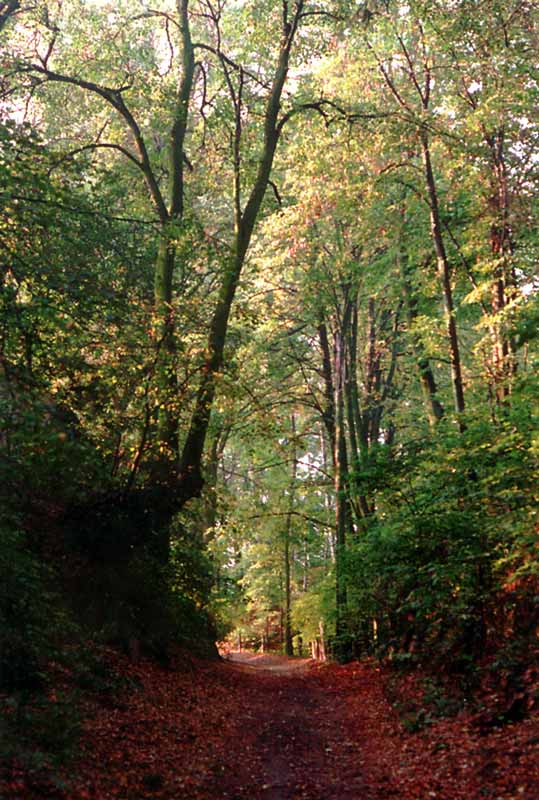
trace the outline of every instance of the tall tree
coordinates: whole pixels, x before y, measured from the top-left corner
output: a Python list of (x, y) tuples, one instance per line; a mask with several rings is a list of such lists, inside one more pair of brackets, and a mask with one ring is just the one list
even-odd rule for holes
[[(170, 53), (169, 72), (175, 76), (177, 86), (169, 85), (166, 103), (158, 110), (165, 128), (164, 162), (153, 140), (162, 133), (148, 127), (146, 119), (150, 110), (135, 90), (140, 88), (140, 69), (135, 51), (124, 38), (125, 53), (120, 52), (119, 70), (109, 75), (109, 66), (82, 60), (69, 42), (89, 34), (77, 29), (72, 4), (64, 5), (35, 20), (37, 35), (30, 41), (22, 31), (13, 56), (13, 72), (28, 79), (28, 89), (36, 99), (36, 91), (56, 85), (78, 89), (81, 104), (87, 96), (98, 100), (98, 108), (108, 107), (110, 112), (102, 128), (93, 133), (94, 139), (78, 145), (75, 152), (120, 153), (141, 176), (154, 209), (157, 233), (152, 334), (157, 360), (155, 374), (158, 420), (154, 450), (159, 454), (154, 470), (154, 480), (169, 485), (172, 506), (177, 509), (202, 490), (201, 463), (218, 376), (222, 367), (225, 342), (231, 308), (269, 180), (279, 139), (291, 111), (280, 111), (293, 45), (302, 19), (307, 16), (304, 0), (283, 5), (280, 20), (272, 20), (271, 33), (277, 39), (268, 43), (275, 56), (273, 67), (269, 58), (262, 75), (253, 75), (248, 67), (235, 62), (225, 51), (226, 5), (215, 7), (204, 0), (190, 5), (189, 0), (178, 0), (174, 12), (166, 8), (128, 17), (123, 24), (138, 27), (144, 43), (149, 35), (148, 20), (164, 23), (157, 35), (155, 51), (150, 55), (154, 79), (160, 68), (160, 47), (168, 42)], [(218, 65), (222, 70), (234, 125), (231, 139), (233, 231), (224, 250), (214, 309), (210, 315), (204, 358), (198, 370), (198, 386), (187, 430), (181, 424), (176, 351), (183, 346), (176, 324), (175, 273), (187, 267), (177, 262), (183, 255), (181, 243), (190, 224), (186, 206), (185, 168), (192, 169), (187, 143), (195, 122), (195, 97), (204, 117), (211, 109), (208, 78)], [(261, 107), (261, 136), (255, 172), (243, 166), (242, 157), (246, 139), (247, 87), (252, 82), (251, 101)], [(194, 22), (197, 34), (205, 37), (205, 41), (193, 41), (192, 29)], [(115, 133), (107, 140), (106, 132), (113, 124)], [(82, 20), (89, 13), (81, 6)], [(197, 62), (197, 52), (204, 57)]]
[(454, 407), (457, 415), (461, 416), (465, 410), (464, 385), (452, 282), (452, 270), (445, 239), (439, 193), (432, 157), (430, 120), (433, 98), (433, 70), (435, 66), (435, 56), (429, 44), (423, 21), (417, 17), (415, 7), (404, 8), (398, 19), (391, 14), (387, 15), (390, 31), (389, 52), (379, 52), (377, 44), (373, 44), (367, 33), (366, 41), (394, 103), (401, 111), (409, 123), (416, 126), (424, 172), (425, 192), (429, 210), (430, 229), (443, 300), (447, 331), (448, 350), (450, 357)]

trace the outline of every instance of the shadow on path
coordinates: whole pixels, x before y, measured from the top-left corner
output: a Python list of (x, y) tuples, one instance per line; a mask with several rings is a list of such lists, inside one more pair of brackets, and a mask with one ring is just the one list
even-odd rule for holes
[(341, 757), (348, 745), (344, 740), (344, 709), (334, 692), (321, 685), (311, 659), (290, 659), (282, 656), (241, 652), (228, 654), (227, 659), (233, 670), (243, 672), (245, 684), (244, 722), (240, 727), (242, 742), (236, 742), (233, 746), (242, 748), (246, 761), (260, 777), (256, 788), (252, 783), (252, 775), (242, 774), (230, 780), (230, 776), (222, 790), (224, 798), (260, 800), (367, 800), (374, 796), (369, 794), (362, 778), (362, 771), (359, 763), (347, 768), (345, 775), (342, 770)]

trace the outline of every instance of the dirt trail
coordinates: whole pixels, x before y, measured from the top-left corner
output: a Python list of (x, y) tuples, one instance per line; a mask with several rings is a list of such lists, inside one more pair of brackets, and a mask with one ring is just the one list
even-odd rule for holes
[[(219, 663), (185, 659), (166, 668), (144, 659), (135, 665), (119, 654), (110, 653), (111, 661), (132, 686), (119, 696), (88, 697), (78, 761), (56, 776), (16, 764), (0, 775), (0, 797), (10, 800), (245, 800), (536, 800), (539, 796), (539, 709), (518, 725), (481, 730), (468, 713), (442, 720), (429, 720), (417, 731), (406, 730), (387, 697), (389, 676), (374, 663), (324, 665), (298, 659), (242, 653)], [(399, 702), (415, 692), (413, 681), (400, 689)]]
[(239, 766), (223, 770), (224, 779), (207, 797), (234, 800), (423, 800), (537, 800), (539, 796), (539, 774), (536, 763), (539, 750), (539, 715), (532, 716), (517, 729), (508, 728), (484, 735), (468, 716), (430, 722), (417, 732), (406, 731), (386, 694), (387, 678), (374, 663), (356, 663), (341, 667), (272, 656), (232, 655), (228, 667), (230, 684), (241, 689), (241, 698), (226, 760)]
[[(251, 768), (223, 781), (220, 797), (233, 799), (298, 800), (374, 800), (392, 793), (379, 794), (379, 787), (390, 782), (377, 765), (372, 775), (372, 764), (367, 775), (365, 769), (365, 742), (351, 737), (348, 696), (341, 686), (337, 692), (320, 672), (308, 668), (313, 666), (309, 660), (289, 659), (273, 655), (230, 654), (231, 670), (243, 671), (245, 708), (233, 748), (245, 754), (244, 763)], [(362, 720), (371, 728), (376, 720)], [(253, 776), (259, 775), (257, 783), (253, 785)], [(354, 724), (358, 722), (356, 710)], [(346, 771), (342, 770), (346, 759)]]

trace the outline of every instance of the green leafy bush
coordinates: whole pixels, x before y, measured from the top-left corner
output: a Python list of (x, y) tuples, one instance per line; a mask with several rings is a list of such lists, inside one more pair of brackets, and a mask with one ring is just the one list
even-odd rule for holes
[(26, 689), (38, 687), (42, 682), (42, 670), (46, 661), (53, 652), (55, 635), (60, 624), (59, 612), (49, 589), (46, 570), (25, 547), (25, 537), (21, 532), (2, 527), (0, 531), (0, 573), (3, 577), (0, 583), (0, 686), (7, 689)]
[(431, 437), (404, 450), (378, 477), (379, 509), (364, 532), (349, 546), (346, 564), (351, 632), (359, 639), (368, 627), (371, 649), (384, 654), (408, 654), (450, 667), (457, 672), (472, 674), (481, 658), (501, 645), (506, 637), (535, 630), (539, 622), (537, 575), (536, 488), (539, 471), (535, 432), (537, 421), (530, 399), (529, 381), (513, 397), (496, 422), (480, 418), (470, 422), (463, 434), (442, 423)]

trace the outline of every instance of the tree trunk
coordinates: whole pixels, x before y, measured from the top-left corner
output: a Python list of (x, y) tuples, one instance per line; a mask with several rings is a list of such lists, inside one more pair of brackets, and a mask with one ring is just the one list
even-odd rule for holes
[[(436, 255), (438, 273), (442, 288), (451, 366), (453, 396), (455, 410), (459, 417), (465, 412), (465, 403), (461, 362), (456, 323), (455, 312), (451, 282), (451, 271), (443, 237), (436, 183), (432, 167), (428, 133), (423, 129), (420, 134), (426, 183), (429, 200), (431, 235)], [(460, 419), (459, 428), (464, 431), (464, 422)]]
[(178, 388), (175, 353), (176, 354), (172, 280), (175, 260), (175, 247), (170, 241), (165, 228), (161, 236), (155, 268), (154, 287), (154, 341), (157, 352), (155, 375), (158, 403), (157, 441), (159, 452), (157, 474), (160, 480), (170, 479), (170, 471), (177, 463), (179, 453), (178, 438)]
[(319, 659), (326, 662), (326, 646), (325, 629), (323, 620), (320, 620), (319, 623), (320, 640), (319, 655)]
[[(285, 20), (278, 61), (264, 115), (264, 142), (256, 176), (244, 210), (235, 215), (235, 239), (232, 257), (226, 266), (216, 307), (210, 325), (206, 359), (192, 417), (181, 455), (179, 468), (180, 482), (178, 500), (180, 505), (199, 495), (203, 485), (201, 469), (203, 451), (216, 389), (216, 380), (223, 363), (223, 354), (230, 313), (247, 252), (269, 180), (275, 154), (282, 128), (279, 116), (281, 98), (288, 71), (290, 54), (303, 6), (301, 0), (297, 4), (293, 21)], [(236, 209), (240, 207), (240, 199), (237, 195), (238, 184), (235, 180), (235, 199)], [(236, 127), (236, 136), (241, 136), (241, 127)]]
[(515, 291), (515, 278), (509, 262), (513, 251), (513, 244), (509, 219), (509, 197), (507, 168), (504, 155), (504, 132), (501, 128), (495, 135), (486, 136), (486, 140), (491, 152), (492, 170), (490, 208), (493, 217), (490, 232), (490, 244), (494, 262), (494, 273), (491, 294), (491, 311), (492, 315), (491, 334), (492, 338), (491, 377), (494, 395), (499, 404), (505, 403), (510, 392), (510, 378), (515, 370), (512, 344), (509, 337), (504, 334), (502, 315), (510, 299), (510, 294)]
[(336, 502), (335, 537), (336, 608), (336, 639), (340, 657), (344, 656), (345, 642), (347, 630), (347, 588), (345, 563), (346, 537), (348, 525), (347, 480), (347, 455), (344, 422), (344, 340), (338, 331), (335, 337), (335, 397), (334, 404), (335, 410), (334, 475), (334, 486)]
[(357, 481), (354, 482), (353, 473), (365, 465), (368, 458), (368, 447), (365, 442), (364, 431), (364, 422), (360, 408), (357, 369), (358, 347), (358, 302), (356, 296), (352, 301), (352, 307), (350, 329), (348, 340), (345, 390), (350, 449), (350, 464), (353, 472), (351, 480), (354, 484), (354, 492), (357, 496), (355, 503), (359, 506), (358, 515), (366, 519), (370, 514), (370, 505), (366, 496), (358, 490)]
[[(412, 334), (411, 339), (425, 407), (429, 423), (433, 427), (444, 416), (444, 408), (437, 396), (437, 384), (429, 360), (422, 353), (422, 348), (417, 336)], [(417, 317), (417, 299), (412, 288), (407, 261), (406, 253), (400, 251), (398, 256), (400, 267), (400, 272), (405, 302), (407, 320), (410, 328), (412, 328)]]
[[(158, 409), (158, 419), (156, 433), (157, 457), (153, 466), (153, 478), (155, 482), (172, 486), (176, 483), (179, 454), (179, 402), (176, 357), (176, 335), (173, 304), (174, 300), (173, 278), (176, 258), (176, 245), (174, 241), (178, 236), (177, 228), (182, 222), (184, 211), (184, 150), (195, 67), (194, 49), (191, 38), (188, 11), (189, 0), (177, 0), (178, 24), (181, 52), (182, 72), (170, 129), (167, 156), (170, 177), (166, 200), (161, 194), (148, 162), (146, 178), (161, 220), (161, 229), (154, 274), (154, 311), (153, 334), (157, 353), (155, 375)], [(139, 148), (147, 157), (145, 146), (139, 134), (140, 141)], [(163, 548), (168, 549), (164, 541)]]
[(285, 652), (287, 656), (293, 656), (293, 645), (291, 623), (291, 561), (290, 546), (292, 527), (292, 517), (294, 509), (297, 471), (297, 457), (295, 435), (296, 437), (296, 426), (294, 413), (292, 413), (291, 420), (291, 430), (293, 442), (292, 453), (292, 469), (289, 498), (289, 502), (284, 534), (284, 568), (285, 590), (284, 627), (284, 638)]
[(284, 625), (284, 649), (287, 656), (294, 656), (291, 623), (291, 574), (290, 551), (290, 514), (287, 523), (287, 528), (284, 543), (284, 568), (285, 590)]

